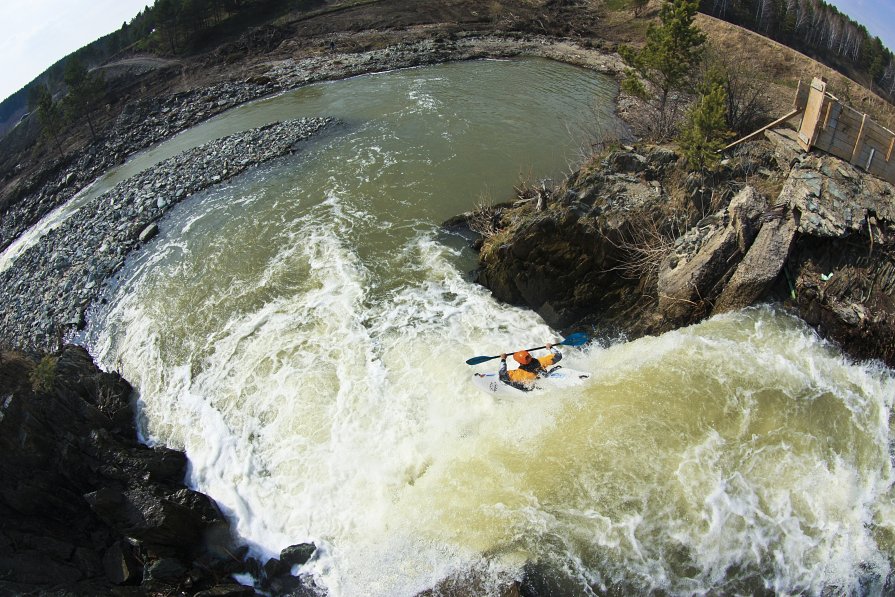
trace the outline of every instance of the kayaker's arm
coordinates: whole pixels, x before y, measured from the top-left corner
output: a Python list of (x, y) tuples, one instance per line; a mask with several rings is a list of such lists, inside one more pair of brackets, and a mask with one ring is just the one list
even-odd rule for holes
[(547, 343), (544, 347), (551, 353), (537, 360), (545, 368), (554, 365), (560, 361), (563, 357), (562, 353), (551, 344)]
[(506, 360), (507, 356), (505, 353), (501, 353), (500, 358), (500, 367), (498, 372), (498, 376), (501, 381), (505, 383), (510, 384), (511, 382), (508, 375), (507, 370), (507, 365)]

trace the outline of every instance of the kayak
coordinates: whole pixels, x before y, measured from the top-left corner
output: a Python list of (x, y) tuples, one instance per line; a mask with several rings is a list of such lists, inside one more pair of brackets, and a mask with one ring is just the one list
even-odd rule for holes
[(483, 392), (496, 396), (523, 396), (531, 393), (546, 390), (568, 388), (583, 384), (590, 377), (589, 373), (560, 366), (552, 368), (547, 375), (536, 380), (531, 384), (531, 390), (527, 391), (522, 390), (505, 383), (500, 380), (497, 372), (491, 373), (474, 373), (472, 379), (473, 385)]

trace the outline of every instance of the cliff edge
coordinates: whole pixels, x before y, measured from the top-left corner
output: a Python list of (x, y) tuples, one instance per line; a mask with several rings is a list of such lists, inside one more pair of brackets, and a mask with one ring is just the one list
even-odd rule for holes
[[(688, 325), (714, 314), (763, 302), (777, 302), (792, 310), (856, 359), (877, 359), (895, 367), (895, 228), (895, 188), (833, 156), (800, 151), (790, 130), (774, 130), (725, 161), (720, 173), (705, 175), (685, 172), (673, 147), (620, 148), (582, 168), (540, 202), (529, 198), (495, 208), (486, 216), (490, 226), (481, 242), (479, 280), (501, 301), (533, 307), (551, 326), (561, 329), (588, 329), (600, 334), (631, 339)], [(483, 214), (467, 214), (473, 229)]]

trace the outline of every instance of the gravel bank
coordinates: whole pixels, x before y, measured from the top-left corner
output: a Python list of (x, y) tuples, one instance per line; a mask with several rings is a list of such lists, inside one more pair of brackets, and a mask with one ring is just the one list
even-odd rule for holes
[(15, 203), (0, 219), (0, 250), (5, 248), (45, 214), (65, 202), (109, 169), (122, 163), (130, 156), (237, 105), (314, 82), (339, 79), (363, 74), (451, 61), (484, 58), (506, 58), (524, 55), (551, 58), (609, 74), (621, 72), (624, 67), (619, 56), (581, 47), (567, 41), (537, 36), (519, 38), (502, 36), (458, 35), (452, 38), (445, 37), (395, 45), (387, 48), (356, 53), (334, 53), (298, 60), (289, 59), (272, 62), (264, 75), (229, 81), (164, 97), (143, 98), (128, 105), (105, 138), (93, 144), (47, 181), (31, 181), (32, 192)]
[(0, 322), (0, 338), (14, 347), (47, 350), (55, 348), (61, 333), (84, 324), (84, 311), (97, 295), (103, 282), (123, 265), (126, 255), (152, 234), (154, 222), (175, 204), (197, 192), (235, 176), (255, 165), (292, 152), (297, 143), (310, 137), (332, 123), (332, 119), (313, 118), (282, 122), (222, 138), (182, 153), (159, 164), (120, 184), (86, 204), (73, 216), (16, 259), (8, 269), (0, 273), (0, 287), (4, 287), (4, 307)]

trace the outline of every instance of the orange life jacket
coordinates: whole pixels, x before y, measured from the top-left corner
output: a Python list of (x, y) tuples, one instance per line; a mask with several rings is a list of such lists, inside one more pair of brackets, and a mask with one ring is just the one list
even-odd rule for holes
[(524, 383), (533, 381), (538, 378), (538, 371), (544, 370), (554, 364), (557, 359), (555, 354), (551, 353), (537, 359), (533, 359), (529, 365), (520, 367), (516, 369), (507, 371), (507, 376), (511, 382), (520, 382)]

